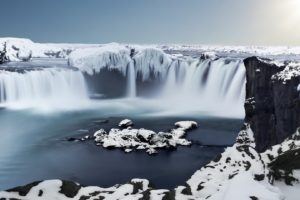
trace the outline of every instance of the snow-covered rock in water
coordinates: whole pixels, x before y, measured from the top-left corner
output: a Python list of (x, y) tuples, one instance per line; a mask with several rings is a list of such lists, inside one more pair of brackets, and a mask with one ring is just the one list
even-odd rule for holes
[(133, 122), (129, 119), (125, 119), (121, 121), (118, 126), (122, 128), (126, 128), (132, 126), (133, 124)]
[(194, 129), (192, 128), (197, 128), (198, 126), (197, 122), (193, 121), (178, 121), (180, 122), (176, 122), (175, 125), (176, 126), (185, 130)]
[(182, 145), (186, 146), (192, 143), (184, 138), (187, 130), (197, 127), (197, 123), (192, 121), (184, 121), (178, 122), (177, 128), (170, 130), (170, 132), (159, 132), (157, 133), (151, 130), (143, 129), (144, 128), (136, 129), (132, 129), (133, 122), (128, 119), (124, 119), (119, 123), (119, 127), (123, 129), (113, 128), (107, 133), (104, 129), (97, 130), (93, 135), (93, 137), (87, 136), (83, 137), (80, 141), (84, 141), (88, 139), (93, 138), (97, 145), (106, 148), (121, 148), (128, 153), (134, 150), (145, 150), (147, 153), (152, 154), (157, 153), (157, 148), (174, 148), (178, 145)]

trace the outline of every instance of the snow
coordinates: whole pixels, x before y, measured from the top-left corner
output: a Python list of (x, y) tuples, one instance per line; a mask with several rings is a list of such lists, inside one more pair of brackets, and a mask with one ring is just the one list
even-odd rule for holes
[(263, 159), (266, 163), (270, 163), (271, 162), (270, 158), (270, 154), (273, 158), (279, 157), (278, 156), (283, 154), (288, 151), (298, 149), (300, 149), (300, 139), (299, 141), (300, 135), (300, 129), (298, 128), (296, 132), (289, 138), (288, 138), (285, 140), (280, 144), (272, 146), (273, 147), (269, 149), (262, 153), (261, 155)]
[[(11, 61), (22, 61), (16, 54), (25, 55), (32, 51), (32, 57), (56, 57), (67, 58), (68, 54), (73, 51), (80, 50), (78, 53), (83, 53), (82, 56), (94, 54), (95, 56), (98, 49), (100, 52), (106, 49), (110, 52), (110, 50), (116, 53), (113, 49), (109, 49), (113, 46), (118, 46), (128, 50), (135, 49), (134, 60), (140, 64), (138, 64), (139, 70), (143, 70), (144, 67), (159, 73), (163, 73), (166, 67), (170, 65), (173, 55), (174, 56), (179, 57), (185, 54), (179, 52), (187, 52), (192, 55), (196, 54), (201, 55), (201, 54), (207, 57), (214, 58), (226, 55), (228, 56), (235, 55), (242, 57), (256, 55), (257, 56), (274, 59), (280, 58), (291, 59), (299, 59), (300, 47), (280, 46), (271, 47), (265, 46), (228, 46), (206, 45), (169, 44), (164, 45), (160, 44), (143, 45), (131, 44), (119, 44), (115, 43), (105, 44), (91, 44), (43, 43), (35, 43), (29, 39), (21, 38), (2, 37), (0, 40), (0, 49), (6, 41), (8, 49), (8, 55)], [(172, 57), (164, 52), (173, 52), (174, 52)], [(77, 60), (81, 56), (77, 54), (78, 58), (71, 57)], [(128, 52), (128, 56), (130, 56), (130, 52)], [(157, 67), (159, 63), (160, 67)]]
[(28, 39), (18, 38), (0, 38), (0, 49), (2, 50), (3, 45), (6, 43), (7, 49), (7, 55), (9, 59), (9, 61), (24, 61), (29, 60), (31, 56), (34, 57), (44, 58), (47, 57), (66, 57), (66, 54), (67, 50), (63, 48), (57, 47), (54, 45), (47, 44), (35, 43)]
[[(287, 185), (284, 182), (280, 181), (275, 181), (274, 186), (275, 186), (280, 189), (280, 190), (284, 195), (286, 199), (287, 200), (299, 200), (300, 183), (298, 182), (294, 183), (293, 186)], [(299, 181), (300, 179), (300, 170), (294, 170), (294, 177), (296, 177)]]
[(252, 174), (248, 172), (243, 172), (237, 175), (236, 176), (236, 177), (225, 182), (224, 186), (219, 192), (212, 194), (212, 196), (208, 199), (213, 200), (247, 200), (256, 197), (257, 199), (268, 200), (282, 200), (285, 198), (282, 194), (279, 190), (279, 189), (269, 184), (266, 180), (259, 182), (254, 180)]
[[(274, 186), (270, 183), (268, 178), (269, 172), (268, 164), (271, 162), (270, 155), (275, 159), (286, 152), (291, 150), (300, 148), (300, 143), (299, 139), (300, 133), (298, 129), (292, 137), (287, 139), (282, 143), (274, 146), (265, 152), (259, 154), (254, 150), (255, 143), (252, 131), (249, 124), (245, 124), (245, 129), (240, 132), (236, 140), (236, 143), (231, 147), (226, 148), (219, 158), (211, 162), (204, 167), (194, 173), (194, 174), (187, 182), (191, 189), (193, 196), (202, 199), (208, 198), (213, 200), (250, 199), (250, 197), (256, 197), (259, 199), (267, 199), (271, 200), (276, 199), (281, 200), (286, 199), (288, 200), (299, 199), (299, 183), (295, 182), (295, 187), (288, 186), (282, 181), (275, 181)], [(300, 173), (298, 169), (292, 173), (295, 178), (300, 178)]]
[[(71, 194), (75, 196), (72, 198), (68, 197), (61, 189), (63, 182), (60, 180), (51, 180), (43, 181), (32, 187), (26, 195), (22, 195), (17, 192), (8, 192), (4, 191), (0, 192), (0, 198), (15, 199), (38, 200), (54, 200), (52, 199), (61, 200), (68, 200), (72, 199), (76, 200), (85, 199), (103, 199), (104, 196), (106, 200), (107, 199), (116, 200), (118, 199), (127, 200), (137, 200), (143, 197), (142, 193), (149, 189), (149, 181), (142, 179), (132, 179), (129, 183), (121, 185), (116, 185), (112, 187), (107, 188), (103, 188), (94, 186), (83, 187), (79, 185), (79, 190), (73, 194)], [(135, 194), (134, 188), (138, 191)], [(70, 186), (68, 188), (72, 188), (75, 186)], [(155, 196), (153, 199), (156, 200)], [(69, 192), (73, 190), (70, 189)]]
[(263, 57), (276, 56), (280, 56), (284, 55), (285, 57), (290, 56), (296, 56), (300, 54), (300, 47), (298, 46), (230, 46), (208, 45), (200, 45), (194, 44), (196, 45), (182, 44), (168, 44), (166, 45), (156, 45), (159, 47), (164, 50), (169, 51), (187, 51), (194, 52), (192, 51), (205, 52), (214, 52), (218, 54), (246, 54), (255, 55)]
[(71, 44), (49, 43), (36, 43), (29, 39), (23, 38), (4, 37), (0, 38), (0, 50), (4, 49), (3, 48), (3, 46), (6, 42), (7, 48), (7, 56), (9, 57), (9, 61), (26, 61), (30, 59), (31, 57), (34, 58), (67, 58), (69, 53), (76, 49), (101, 46), (101, 44), (74, 44), (76, 43)]
[(296, 77), (300, 76), (300, 63), (289, 63), (283, 70), (272, 76), (272, 79), (280, 80), (284, 83), (289, 80), (290, 80), (294, 77)]

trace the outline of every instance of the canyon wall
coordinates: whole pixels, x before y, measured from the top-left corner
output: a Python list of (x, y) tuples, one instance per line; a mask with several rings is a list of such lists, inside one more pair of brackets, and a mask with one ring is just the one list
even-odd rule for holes
[(253, 130), (256, 143), (256, 149), (261, 152), (272, 146), (281, 142), (296, 131), (296, 128), (300, 126), (300, 99), (299, 92), (300, 76), (298, 76), (298, 68), (286, 63), (277, 64), (269, 60), (265, 60), (255, 57), (245, 58), (244, 62), (246, 69), (246, 98), (244, 106), (246, 115), (245, 118), (245, 122), (250, 123), (252, 130)]

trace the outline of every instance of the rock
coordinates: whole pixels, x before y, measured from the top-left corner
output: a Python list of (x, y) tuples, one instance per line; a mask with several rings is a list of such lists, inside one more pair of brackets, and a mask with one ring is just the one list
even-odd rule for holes
[(66, 141), (73, 142), (79, 141), (80, 139), (72, 137), (68, 137), (67, 139), (66, 137)]
[(246, 93), (245, 110), (246, 114), (245, 118), (245, 122), (249, 123), (254, 133), (254, 137), (256, 142), (256, 149), (260, 152), (262, 152), (273, 145), (281, 143), (286, 138), (295, 132), (296, 128), (300, 126), (300, 100), (297, 88), (300, 82), (300, 77), (287, 69), (287, 64), (278, 66), (269, 60), (265, 60), (255, 57), (251, 57), (244, 60), (244, 62), (246, 69)]
[(99, 130), (95, 132), (93, 136), (96, 137), (101, 137), (105, 134), (107, 134), (105, 130), (103, 129), (99, 129)]
[(127, 153), (129, 153), (133, 151), (132, 149), (125, 149), (124, 151)]
[(178, 121), (180, 122), (176, 122), (175, 125), (177, 127), (183, 128), (184, 130), (188, 130), (193, 129), (198, 127), (198, 126), (197, 122), (193, 121)]
[(118, 126), (122, 128), (126, 128), (132, 126), (133, 124), (133, 122), (129, 119), (125, 119), (121, 121)]
[(6, 54), (7, 53), (6, 48), (6, 43), (4, 43), (3, 48), (3, 50), (0, 50), (0, 64), (2, 64), (9, 61), (9, 60)]
[[(178, 128), (173, 129), (169, 132), (159, 132), (157, 133), (151, 130), (144, 129), (142, 128), (138, 129), (134, 129), (129, 126), (133, 124), (132, 120), (126, 119), (120, 122), (119, 126), (125, 127), (128, 126), (127, 128), (120, 129), (112, 128), (107, 134), (104, 129), (99, 129), (93, 134), (93, 138), (97, 146), (102, 146), (105, 148), (122, 148), (126, 153), (130, 152), (134, 149), (139, 150), (146, 150), (147, 153), (152, 154), (157, 153), (156, 149), (160, 148), (173, 149), (180, 145), (186, 146), (191, 144), (191, 142), (182, 137), (186, 136), (186, 131), (192, 128), (197, 126), (196, 122), (189, 121), (185, 121), (176, 123)], [(80, 140), (84, 141), (92, 137), (85, 137)]]

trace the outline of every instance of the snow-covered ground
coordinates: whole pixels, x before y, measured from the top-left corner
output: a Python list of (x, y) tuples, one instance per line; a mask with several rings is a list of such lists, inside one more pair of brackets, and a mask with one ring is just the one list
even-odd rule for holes
[(9, 59), (9, 61), (25, 61), (30, 59), (31, 57), (36, 58), (52, 58), (50, 57), (59, 58), (66, 58), (69, 53), (75, 49), (80, 48), (84, 48), (94, 46), (98, 46), (100, 45), (86, 44), (62, 44), (40, 43), (36, 43), (30, 40), (30, 39), (21, 38), (17, 38), (3, 37), (5, 38), (0, 38), (0, 51), (2, 51), (4, 47), (5, 44), (6, 46), (7, 56)]
[(264, 57), (273, 57), (298, 58), (299, 60), (300, 47), (294, 46), (277, 46), (273, 47), (263, 46), (228, 46), (206, 45), (171, 44), (119, 44), (115, 43), (103, 44), (84, 44), (52, 43), (37, 43), (25, 38), (18, 38), (4, 37), (0, 39), (0, 50), (2, 50), (5, 42), (7, 46), (7, 54), (11, 61), (19, 61), (26, 57), (31, 53), (33, 57), (54, 57), (67, 58), (72, 51), (79, 49), (84, 49), (73, 55), (73, 58), (86, 55), (89, 56), (101, 53), (106, 50), (109, 52), (114, 53), (118, 52), (122, 49), (128, 52), (129, 49), (134, 49), (142, 55), (145, 54), (153, 54), (153, 52), (144, 49), (156, 49), (159, 56), (163, 56), (159, 52), (159, 50), (172, 53), (177, 56), (183, 55), (179, 52), (184, 52), (183, 54), (189, 53), (192, 55), (197, 55), (204, 54), (211, 57), (225, 55), (229, 56), (232, 55), (249, 56), (254, 55)]

